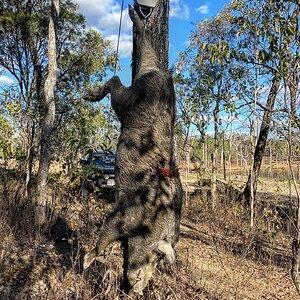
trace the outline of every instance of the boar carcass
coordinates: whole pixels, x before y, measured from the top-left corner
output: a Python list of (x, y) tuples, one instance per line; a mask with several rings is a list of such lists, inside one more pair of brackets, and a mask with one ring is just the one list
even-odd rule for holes
[(85, 98), (90, 101), (100, 101), (110, 92), (112, 106), (121, 124), (121, 132), (117, 146), (116, 165), (116, 202), (113, 207), (99, 233), (99, 239), (94, 249), (85, 255), (84, 262), (84, 268), (88, 267), (101, 253), (109, 244), (115, 241), (126, 241), (125, 262), (125, 276), (130, 289), (140, 294), (147, 284), (159, 260), (164, 256), (171, 264), (175, 259), (174, 247), (179, 237), (179, 229), (182, 200), (182, 189), (175, 157), (174, 148), (175, 96), (171, 73), (160, 69), (157, 56), (150, 43), (143, 23), (134, 9), (129, 6), (129, 15), (136, 26), (138, 37), (137, 45), (141, 54), (137, 73), (131, 86), (127, 88), (122, 85), (119, 78), (115, 76), (96, 92), (88, 94)]

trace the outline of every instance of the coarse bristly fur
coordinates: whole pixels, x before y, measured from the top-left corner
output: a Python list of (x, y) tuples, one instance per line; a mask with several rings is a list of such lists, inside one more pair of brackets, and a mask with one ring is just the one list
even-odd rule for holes
[(156, 54), (149, 42), (142, 22), (133, 8), (129, 6), (129, 12), (131, 19), (136, 26), (138, 34), (138, 45), (141, 55), (137, 73), (132, 85), (127, 89), (116, 75), (95, 93), (87, 95), (86, 99), (90, 101), (100, 101), (110, 92), (112, 106), (121, 124), (121, 132), (117, 148), (116, 167), (116, 202), (99, 233), (99, 239), (95, 248), (85, 256), (84, 268), (88, 267), (112, 241), (121, 240), (125, 246), (125, 278), (130, 290), (140, 294), (147, 284), (159, 260), (164, 256), (171, 264), (175, 259), (174, 247), (179, 237), (179, 229), (182, 201), (182, 188), (175, 158), (174, 147), (175, 95), (171, 74), (160, 69)]

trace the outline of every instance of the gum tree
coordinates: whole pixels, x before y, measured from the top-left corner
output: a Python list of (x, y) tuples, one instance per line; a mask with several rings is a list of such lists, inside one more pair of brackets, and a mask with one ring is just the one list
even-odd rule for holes
[[(288, 1), (284, 2), (280, 1), (253, 0), (251, 1), (236, 1), (233, 6), (236, 17), (235, 22), (237, 26), (239, 51), (235, 53), (237, 55), (254, 70), (258, 68), (261, 75), (259, 81), (263, 82), (269, 86), (269, 90), (265, 105), (260, 105), (263, 109), (263, 114), (255, 148), (252, 165), (244, 191), (243, 195), (247, 204), (253, 206), (254, 200), (256, 195), (258, 178), (262, 161), (270, 130), (272, 117), (275, 106), (276, 100), (284, 74), (288, 71), (288, 62), (290, 58), (290, 53), (294, 51), (293, 43), (299, 15), (297, 11), (298, 4), (294, 1)], [(261, 7), (258, 11), (257, 7)]]
[[(18, 138), (21, 144), (18, 157), (22, 164), (22, 171), (26, 171), (26, 183), (27, 197), (30, 201), (33, 194), (32, 175), (33, 165), (39, 156), (40, 142), (50, 143), (46, 148), (55, 150), (60, 140), (64, 140), (63, 136), (69, 128), (70, 117), (80, 113), (79, 104), (74, 99), (79, 98), (91, 80), (96, 81), (102, 81), (107, 69), (111, 68), (113, 55), (109, 42), (103, 40), (100, 34), (92, 30), (86, 31), (84, 17), (77, 12), (78, 6), (69, 0), (61, 0), (59, 21), (57, 25), (56, 39), (57, 51), (56, 55), (57, 63), (57, 81), (54, 86), (55, 98), (51, 97), (50, 103), (46, 104), (43, 91), (48, 73), (48, 31), (50, 11), (50, 2), (33, 0), (24, 2), (3, 0), (0, 4), (0, 68), (13, 79), (14, 83), (5, 90), (0, 96), (2, 101), (8, 98), (11, 104), (19, 106), (19, 113), (16, 126)], [(52, 135), (45, 135), (46, 128), (43, 124), (46, 115), (55, 102), (56, 112), (51, 121)], [(49, 155), (45, 162), (49, 165)]]
[(220, 137), (221, 119), (224, 115), (235, 113), (235, 109), (238, 102), (242, 96), (242, 91), (245, 90), (248, 70), (232, 56), (232, 49), (236, 46), (235, 41), (236, 32), (233, 23), (233, 18), (227, 11), (223, 11), (218, 16), (211, 20), (206, 20), (197, 24), (197, 28), (192, 34), (190, 38), (190, 44), (186, 51), (180, 55), (179, 63), (177, 67), (180, 74), (177, 78), (178, 83), (177, 87), (180, 98), (179, 102), (182, 114), (187, 127), (191, 125), (196, 127), (204, 140), (205, 131), (211, 121), (214, 133), (214, 142), (212, 154), (212, 206), (214, 207), (216, 203), (216, 185), (217, 161)]

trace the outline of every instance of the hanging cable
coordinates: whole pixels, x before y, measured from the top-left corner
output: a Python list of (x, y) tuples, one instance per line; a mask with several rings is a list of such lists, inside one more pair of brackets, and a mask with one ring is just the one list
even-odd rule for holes
[(115, 61), (114, 76), (116, 75), (117, 64), (118, 56), (119, 46), (120, 42), (121, 28), (122, 24), (122, 20), (124, 4), (124, 0), (122, 0), (121, 11), (119, 26), (118, 34), (117, 47), (115, 55)]

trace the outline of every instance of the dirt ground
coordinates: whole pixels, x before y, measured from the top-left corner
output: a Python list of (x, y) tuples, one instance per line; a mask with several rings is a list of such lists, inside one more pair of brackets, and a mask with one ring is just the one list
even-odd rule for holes
[[(272, 242), (271, 246), (260, 252), (263, 257), (257, 257), (251, 254), (258, 246), (244, 228), (248, 225), (239, 206), (221, 206), (219, 214), (209, 219), (209, 212), (201, 199), (193, 199), (183, 206), (181, 229), (181, 236), (176, 247), (177, 261), (175, 265), (164, 268), (158, 268), (143, 296), (136, 299), (155, 300), (264, 300), (299, 300), (300, 296), (296, 291), (290, 276), (290, 237), (279, 232), (274, 238), (259, 232), (260, 236)], [(48, 238), (39, 240), (35, 237), (21, 235), (22, 230), (28, 225), (13, 227), (19, 213), (24, 219), (24, 210), (14, 210), (14, 215), (10, 215), (7, 209), (0, 212), (0, 300), (103, 300), (135, 299), (123, 294), (120, 288), (122, 280), (122, 259), (120, 247), (115, 245), (108, 249), (103, 259), (95, 264), (87, 272), (82, 270), (82, 261), (85, 251), (93, 246), (106, 208), (101, 199), (90, 198), (86, 199), (79, 197), (74, 202), (74, 196), (64, 192), (64, 194), (56, 196), (65, 201), (61, 210), (62, 219), (52, 231)], [(265, 258), (268, 249), (276, 252), (280, 247), (282, 255), (282, 263), (275, 263), (276, 260)], [(276, 223), (272, 223), (269, 228), (275, 228)], [(21, 219), (26, 225), (27, 220)]]
[[(199, 294), (199, 299), (212, 299), (219, 300), (223, 299), (242, 300), (253, 300), (266, 299), (273, 300), (277, 299), (284, 300), (293, 300), (300, 299), (291, 280), (289, 270), (271, 265), (266, 265), (240, 256), (236, 256), (221, 249), (211, 240), (211, 244), (207, 244), (187, 237), (182, 237), (177, 246), (178, 259), (182, 262), (184, 266), (185, 280), (189, 280), (191, 284)], [(188, 235), (192, 231), (189, 227), (182, 225), (181, 230), (183, 235)], [(198, 225), (194, 225), (196, 229)]]

